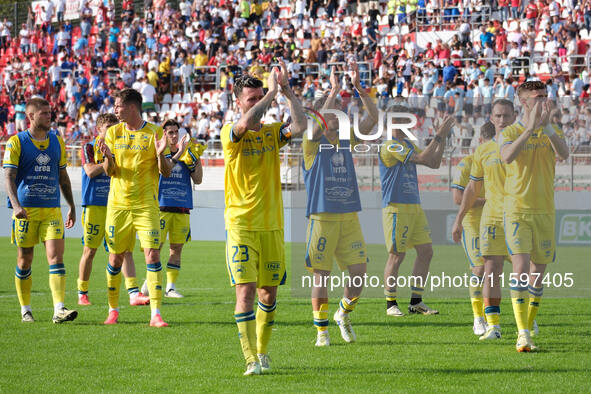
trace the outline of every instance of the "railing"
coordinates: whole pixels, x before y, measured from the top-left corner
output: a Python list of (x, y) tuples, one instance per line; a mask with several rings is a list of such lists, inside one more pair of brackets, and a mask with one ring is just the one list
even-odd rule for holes
[(432, 14), (427, 14), (426, 9), (422, 8), (417, 8), (416, 20), (417, 20), (417, 28), (423, 28), (437, 26), (449, 30), (454, 30), (458, 18), (469, 17), (469, 21), (472, 31), (474, 25), (478, 26), (490, 20), (492, 13), (491, 5), (483, 5), (480, 12), (466, 12), (466, 9), (460, 10), (460, 7), (445, 7), (434, 9)]

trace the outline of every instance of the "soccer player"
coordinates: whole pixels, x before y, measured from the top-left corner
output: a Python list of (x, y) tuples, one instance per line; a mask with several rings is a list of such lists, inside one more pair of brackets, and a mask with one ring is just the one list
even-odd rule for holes
[[(485, 203), (485, 197), (484, 188), (481, 188), (480, 192), (473, 205), (467, 212), (462, 222), (463, 230), (461, 233), (461, 241), (467, 258), (470, 264), (471, 273), (471, 277), (469, 285), (469, 290), (473, 314), (474, 318), (473, 329), (474, 334), (480, 336), (486, 332), (485, 314), (483, 302), (482, 289), (482, 281), (484, 273), (484, 261), (480, 253), (479, 242), (479, 228), (482, 212), (482, 208)], [(454, 203), (461, 206), (463, 194), (470, 180), (470, 173), (473, 161), (473, 155), (471, 154), (462, 159), (456, 168), (457, 174), (451, 185)], [(481, 127), (481, 141), (485, 142), (491, 140), (495, 133), (493, 124), (488, 122)]]
[(193, 207), (193, 189), (191, 179), (196, 185), (201, 184), (203, 172), (199, 155), (204, 151), (198, 147), (203, 145), (195, 146), (187, 133), (179, 144), (179, 131), (180, 125), (174, 119), (169, 119), (162, 124), (170, 149), (170, 156), (174, 165), (170, 177), (160, 176), (159, 185), (159, 198), (160, 212), (161, 248), (168, 234), (170, 246), (170, 254), (167, 266), (167, 283), (165, 297), (178, 298), (184, 297), (176, 289), (175, 285), (181, 266), (181, 255), (184, 244), (190, 240), (190, 211)]
[[(339, 140), (339, 124), (335, 115), (326, 114), (328, 129), (316, 126), (311, 137), (306, 133), (303, 137), (303, 149), (304, 153), (303, 170), (307, 193), (307, 210), (306, 215), (309, 219), (307, 235), (305, 264), (307, 269), (313, 273), (312, 301), (314, 324), (317, 329), (317, 337), (316, 346), (330, 346), (328, 327), (328, 293), (326, 284), (335, 258), (340, 269), (348, 271), (350, 280), (344, 290), (344, 295), (333, 317), (340, 329), (342, 338), (347, 342), (353, 342), (357, 339), (348, 314), (354, 310), (363, 289), (363, 277), (366, 272), (367, 252), (357, 212), (361, 211), (361, 206), (354, 163), (350, 149), (357, 143), (353, 132), (349, 139)], [(364, 134), (369, 133), (378, 121), (378, 111), (375, 104), (360, 84), (358, 67), (355, 63), (352, 68), (352, 82), (369, 114), (359, 123), (359, 131)], [(330, 77), (331, 89), (327, 98), (316, 103), (316, 108), (329, 109), (340, 108), (341, 104), (337, 97), (340, 91), (339, 80), (333, 67)]]
[[(236, 295), (235, 320), (238, 327), (240, 341), (247, 365), (245, 375), (259, 374), (270, 370), (267, 349), (275, 316), (277, 286), (285, 281), (283, 218), (283, 205), (281, 191), (279, 149), (288, 143), (292, 134), (297, 135), (303, 132), (307, 125), (302, 106), (289, 86), (286, 65), (281, 61), (281, 69), (274, 68), (268, 76), (268, 90), (264, 94), (262, 81), (250, 75), (244, 75), (236, 79), (233, 90), (241, 116), (237, 122), (224, 125), (221, 131), (221, 137), (225, 160), (225, 212), (226, 234), (226, 260), (231, 283), (235, 287)], [(280, 89), (287, 100), (292, 119), (291, 126), (281, 123), (262, 124), (261, 119)], [(258, 309), (255, 317), (253, 302), (258, 288)]]
[(115, 95), (115, 114), (121, 123), (111, 127), (107, 131), (104, 139), (98, 139), (99, 149), (105, 158), (103, 165), (105, 173), (111, 177), (106, 219), (107, 241), (110, 254), (106, 272), (107, 277), (109, 312), (105, 324), (116, 324), (119, 316), (119, 292), (121, 277), (120, 273), (125, 253), (133, 250), (136, 232), (144, 252), (147, 268), (147, 279), (150, 297), (151, 314), (150, 327), (165, 327), (169, 325), (161, 319), (160, 309), (162, 298), (162, 277), (159, 248), (160, 244), (159, 210), (157, 197), (159, 173), (165, 176), (170, 176), (173, 162), (165, 156), (169, 153), (166, 137), (161, 127), (144, 121), (141, 116), (142, 95), (134, 89), (123, 89)]
[[(99, 115), (96, 124), (99, 135), (92, 141), (85, 144), (82, 151), (82, 204), (83, 252), (79, 264), (78, 291), (78, 305), (90, 305), (88, 294), (88, 283), (92, 269), (92, 264), (98, 247), (104, 239), (107, 204), (110, 186), (110, 178), (106, 175), (102, 164), (103, 160), (102, 154), (98, 149), (96, 142), (99, 138), (104, 138), (108, 128), (120, 122), (114, 114), (107, 113)], [(149, 298), (141, 294), (138, 288), (132, 252), (126, 252), (124, 256), (123, 271), (131, 305), (144, 305), (149, 304)]]
[(504, 129), (499, 141), (501, 158), (506, 168), (504, 211), (505, 234), (507, 246), (513, 266), (511, 295), (514, 313), (519, 333), (516, 345), (517, 352), (527, 352), (535, 349), (530, 335), (543, 293), (543, 277), (547, 264), (555, 262), (555, 221), (554, 182), (556, 158), (563, 161), (569, 157), (569, 150), (564, 138), (564, 132), (549, 122), (557, 111), (547, 99), (547, 91), (544, 84), (538, 81), (529, 81), (520, 85), (518, 92), (519, 99), (522, 104), (522, 116), (519, 121)]
[[(463, 194), (461, 204), (452, 229), (452, 237), (455, 242), (478, 243), (480, 248), (480, 254), (484, 260), (484, 272), (482, 289), (487, 327), (486, 332), (478, 339), (485, 340), (501, 339), (500, 320), (500, 304), (501, 298), (500, 277), (503, 271), (503, 262), (507, 252), (504, 240), (503, 209), (505, 173), (505, 169), (500, 161), (498, 140), (503, 129), (515, 120), (514, 106), (509, 100), (501, 99), (493, 103), (490, 121), (494, 126), (495, 131), (494, 138), (478, 147), (474, 153), (472, 166), (470, 172), (470, 180)], [(484, 187), (486, 202), (483, 208), (477, 235), (477, 239), (467, 237), (462, 224), (468, 211), (474, 204), (481, 192)]]
[[(400, 266), (404, 259), (408, 248), (415, 248), (417, 254), (412, 275), (414, 279), (411, 285), (411, 299), (408, 308), (409, 313), (417, 313), (431, 315), (440, 313), (425, 304), (422, 299), (425, 283), (433, 253), (430, 231), (426, 216), (420, 205), (420, 200), (416, 165), (420, 164), (433, 168), (439, 168), (445, 146), (445, 140), (450, 133), (454, 122), (453, 116), (446, 115), (430, 144), (422, 151), (414, 143), (405, 137), (405, 133), (399, 129), (394, 130), (394, 139), (382, 143), (380, 147), (379, 160), (382, 194), (382, 216), (386, 247), (389, 254), (384, 271), (384, 288), (387, 304), (387, 316), (404, 316), (397, 303), (397, 288), (396, 281)], [(393, 106), (390, 111), (407, 113), (408, 109), (401, 106)], [(394, 123), (403, 124), (409, 120), (407, 118), (394, 119)]]
[(31, 289), (32, 285), (31, 268), (34, 255), (34, 246), (40, 241), (44, 242), (49, 269), (49, 281), (54, 306), (53, 323), (59, 323), (75, 320), (78, 311), (68, 309), (64, 306), (65, 292), (65, 267), (63, 263), (64, 244), (64, 226), (60, 205), (60, 188), (69, 207), (65, 224), (65, 228), (72, 228), (75, 222), (75, 207), (67, 167), (65, 146), (61, 137), (49, 132), (51, 124), (51, 111), (49, 102), (40, 98), (32, 98), (26, 103), (25, 112), (30, 124), (30, 128), (11, 137), (7, 142), (3, 165), (5, 172), (9, 208), (13, 208), (12, 241), (17, 247), (17, 262), (15, 276), (15, 283), (23, 322), (34, 322), (31, 306)]

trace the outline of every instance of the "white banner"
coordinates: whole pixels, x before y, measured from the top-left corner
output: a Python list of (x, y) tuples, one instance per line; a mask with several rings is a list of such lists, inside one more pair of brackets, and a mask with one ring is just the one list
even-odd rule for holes
[[(65, 0), (66, 4), (64, 14), (64, 20), (80, 19), (80, 0)], [(32, 9), (35, 16), (35, 24), (42, 24), (45, 18), (45, 12), (42, 7), (46, 9), (50, 0), (32, 1)], [(99, 6), (102, 0), (89, 1), (91, 2), (86, 2), (92, 11), (93, 17), (97, 14)], [(52, 18), (52, 22), (57, 23), (57, 1), (53, 1), (54, 10)]]

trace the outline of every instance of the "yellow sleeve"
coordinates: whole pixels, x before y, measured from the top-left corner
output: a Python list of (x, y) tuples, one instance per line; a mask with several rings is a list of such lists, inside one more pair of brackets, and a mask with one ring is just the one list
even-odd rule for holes
[(105, 134), (105, 143), (106, 145), (113, 154), (114, 152), (115, 131), (117, 126), (112, 126), (108, 128), (106, 133)]
[(10, 137), (6, 144), (6, 148), (3, 161), (3, 168), (18, 168), (21, 150), (20, 141), (17, 135), (13, 135), (15, 136)]
[(514, 125), (510, 126), (509, 126), (502, 131), (499, 141), (499, 146), (501, 150), (505, 145), (507, 145), (513, 143), (519, 136), (519, 134), (516, 129)]
[(471, 167), (470, 156), (468, 156), (463, 159), (459, 163), (456, 168), (456, 175), (453, 180), (451, 187), (463, 191), (469, 182), (470, 176)]
[(418, 149), (418, 154), (422, 151), (413, 144), (409, 147), (404, 143), (402, 143), (397, 140), (391, 140), (384, 143), (381, 147), (380, 152), (380, 156), (383, 162), (387, 167), (391, 167), (395, 165), (399, 162), (405, 164), (410, 158), (413, 153)]
[(59, 169), (63, 169), (67, 167), (67, 155), (65, 147), (65, 144), (62, 138), (58, 135), (57, 137), (60, 145), (60, 156)]
[(223, 147), (228, 150), (232, 151), (236, 149), (239, 141), (234, 141), (235, 138), (232, 131), (234, 123), (226, 123), (222, 128), (220, 132), (220, 137)]
[(484, 180), (484, 172), (482, 164), (482, 158), (481, 151), (480, 147), (478, 148), (477, 148), (474, 154), (470, 173), (470, 179), (474, 180), (475, 181), (480, 181)]
[(304, 157), (304, 163), (306, 170), (309, 170), (313, 164), (319, 149), (320, 139), (316, 141), (308, 139), (307, 133), (304, 132), (302, 145)]

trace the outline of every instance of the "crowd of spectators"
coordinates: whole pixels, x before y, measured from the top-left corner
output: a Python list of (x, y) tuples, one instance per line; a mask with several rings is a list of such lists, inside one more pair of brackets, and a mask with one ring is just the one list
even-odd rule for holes
[[(238, 116), (232, 105), (231, 88), (234, 78), (246, 71), (266, 81), (266, 76), (279, 57), (287, 62), (292, 89), (309, 105), (328, 91), (332, 66), (343, 76), (342, 102), (350, 111), (357, 103), (347, 72), (348, 63), (358, 62), (364, 87), (371, 90), (382, 110), (403, 98), (409, 107), (424, 116), (422, 133), (428, 138), (441, 112), (455, 113), (459, 125), (453, 141), (459, 146), (468, 147), (490, 111), (490, 105), (495, 98), (515, 99), (517, 85), (527, 79), (545, 80), (549, 97), (563, 108), (560, 119), (572, 145), (588, 145), (591, 138), (589, 119), (589, 35), (591, 28), (591, 0), (406, 0), (372, 1), (365, 0), (227, 1), (180, 0), (177, 6), (163, 0), (145, 0), (140, 11), (131, 0), (124, 0), (118, 13), (113, 0), (79, 0), (80, 22), (64, 20), (65, 0), (49, 0), (39, 13), (30, 10), (27, 22), (18, 27), (6, 19), (0, 21), (0, 130), (3, 138), (25, 129), (24, 102), (35, 94), (50, 100), (55, 126), (71, 145), (94, 135), (96, 117), (113, 109), (112, 92), (130, 86), (143, 93), (145, 117), (157, 122), (174, 116), (192, 136), (207, 140), (219, 138), (221, 124)], [(265, 121), (289, 118), (286, 102), (280, 95), (268, 111)]]

